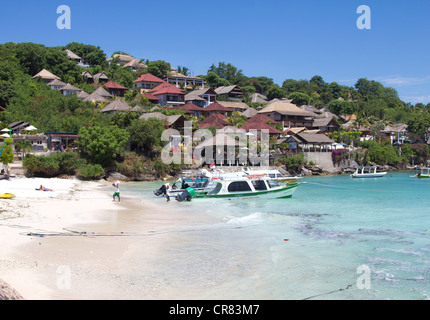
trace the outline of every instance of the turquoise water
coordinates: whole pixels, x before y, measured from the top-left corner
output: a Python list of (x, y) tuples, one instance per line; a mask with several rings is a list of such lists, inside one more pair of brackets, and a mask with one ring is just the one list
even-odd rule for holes
[[(307, 177), (291, 199), (240, 201), (195, 199), (190, 203), (180, 203), (173, 201), (167, 205), (181, 215), (206, 218), (191, 226), (178, 228), (172, 246), (150, 263), (154, 266), (153, 277), (160, 277), (165, 285), (182, 293), (178, 298), (189, 299), (417, 299), (429, 299), (430, 295), (430, 180), (412, 178), (413, 172), (391, 173), (384, 178), (356, 179), (345, 176)], [(144, 199), (152, 196), (152, 190), (157, 189), (161, 183), (129, 183), (122, 186), (122, 195)], [(135, 252), (135, 261), (139, 260), (139, 252)]]

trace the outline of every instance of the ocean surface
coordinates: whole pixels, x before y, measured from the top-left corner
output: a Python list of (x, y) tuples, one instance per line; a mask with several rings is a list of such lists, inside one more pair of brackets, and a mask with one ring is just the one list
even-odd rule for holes
[[(152, 267), (151, 276), (160, 278), (163, 285), (178, 293), (178, 299), (340, 299), (348, 300), (363, 299), (375, 300), (398, 299), (429, 300), (430, 293), (430, 180), (413, 178), (413, 172), (390, 173), (382, 178), (354, 179), (349, 176), (332, 176), (306, 177), (292, 198), (271, 200), (248, 200), (196, 199), (191, 202), (179, 203), (173, 200), (166, 206), (182, 215), (200, 218), (199, 222), (188, 226), (182, 226), (172, 232), (172, 245), (151, 262)], [(121, 185), (121, 196), (146, 199), (154, 197), (152, 193), (161, 183), (132, 182)], [(139, 250), (134, 253), (134, 263), (139, 263)], [(165, 199), (159, 198), (160, 203), (165, 203)]]

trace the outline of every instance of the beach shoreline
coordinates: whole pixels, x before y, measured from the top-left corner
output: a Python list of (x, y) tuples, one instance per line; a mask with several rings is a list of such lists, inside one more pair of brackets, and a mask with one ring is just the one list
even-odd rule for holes
[[(168, 245), (169, 239), (168, 233), (190, 224), (200, 223), (192, 217), (182, 214), (181, 208), (170, 206), (163, 201), (157, 203), (151, 199), (137, 199), (121, 194), (121, 203), (112, 202), (111, 182), (101, 181), (92, 182), (69, 179), (18, 178), (0, 182), (0, 188), (16, 194), (16, 199), (0, 201), (0, 241), (2, 245), (0, 256), (0, 270), (1, 278), (22, 295), (24, 299), (38, 300), (65, 299), (153, 299), (164, 295), (162, 286), (157, 279), (147, 279), (144, 286), (133, 280), (136, 271), (130, 260), (136, 247), (145, 245), (145, 255), (141, 258), (150, 261)], [(43, 184), (54, 189), (54, 192), (37, 191), (34, 187)]]

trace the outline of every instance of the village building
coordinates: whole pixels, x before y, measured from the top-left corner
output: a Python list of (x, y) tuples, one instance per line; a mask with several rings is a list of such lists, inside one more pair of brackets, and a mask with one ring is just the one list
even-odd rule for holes
[(251, 118), (257, 114), (258, 114), (258, 111), (256, 109), (252, 108), (248, 108), (247, 110), (241, 113), (241, 115), (247, 117), (247, 118)]
[(242, 100), (244, 95), (243, 91), (241, 90), (239, 86), (235, 85), (231, 85), (233, 86), (222, 86), (215, 89), (216, 93), (220, 96), (224, 97), (231, 100)]
[(202, 78), (184, 75), (176, 71), (172, 70), (171, 70), (168, 75), (164, 77), (164, 81), (168, 82), (177, 87), (177, 88), (192, 89), (201, 89), (205, 87), (205, 82)]
[(187, 103), (186, 105), (173, 107), (173, 109), (180, 110), (184, 111), (185, 113), (193, 116), (197, 118), (199, 118), (201, 117), (203, 112), (203, 108), (200, 107), (190, 103)]
[(284, 128), (301, 127), (305, 127), (309, 129), (312, 129), (313, 120), (312, 115), (308, 112), (301, 109), (294, 104), (288, 102), (284, 102), (279, 101), (275, 102), (269, 103), (266, 107), (258, 112), (266, 115), (273, 120), (279, 123), (281, 123)]
[(341, 127), (335, 118), (316, 118), (313, 123), (312, 126), (313, 129), (318, 129), (323, 132), (325, 133), (337, 131)]
[(55, 80), (61, 80), (60, 77), (57, 76), (48, 71), (49, 70), (44, 69), (40, 71), (40, 72), (33, 76), (33, 78), (39, 78), (44, 82), (47, 84), (52, 81)]
[(199, 123), (199, 128), (202, 129), (207, 129), (213, 127), (219, 128), (223, 128), (231, 125), (228, 121), (227, 117), (225, 115), (217, 113), (214, 113), (200, 122)]
[(108, 92), (113, 96), (120, 97), (124, 97), (125, 93), (129, 90), (128, 88), (121, 85), (113, 81), (109, 81), (102, 86), (106, 87)]
[(249, 108), (248, 105), (243, 102), (237, 101), (218, 101), (218, 103), (225, 107), (230, 109), (234, 112), (239, 112), (241, 113), (245, 111)]
[(268, 103), (267, 96), (264, 95), (259, 93), (255, 93), (251, 95), (250, 100), (251, 98), (251, 103)]
[(81, 93), (82, 89), (76, 87), (68, 83), (67, 84), (59, 89), (63, 94), (63, 95), (67, 96), (72, 95), (77, 95), (80, 91)]
[(130, 61), (123, 66), (123, 68), (126, 68), (136, 72), (137, 70), (142, 69), (146, 69), (147, 67), (147, 65), (146, 65), (140, 61), (136, 59)]
[(289, 149), (293, 151), (307, 151), (305, 152), (314, 151), (332, 151), (332, 145), (336, 142), (331, 139), (326, 135), (322, 133), (317, 133), (301, 132), (294, 135), (291, 135), (286, 139), (282, 141), (289, 144)]
[(163, 121), (165, 127), (179, 130), (182, 132), (184, 127), (184, 123), (187, 119), (182, 115), (177, 115), (167, 116), (160, 112), (151, 112), (147, 113), (144, 113), (138, 118), (146, 120), (151, 118), (155, 118)]
[(213, 88), (202, 88), (204, 89), (200, 89), (192, 91), (185, 95), (185, 102), (187, 103), (191, 103), (200, 107), (204, 108), (217, 101), (217, 94)]
[(185, 92), (182, 90), (167, 82), (164, 82), (152, 89), (145, 95), (149, 100), (147, 94), (157, 97), (159, 99), (158, 103), (163, 106), (174, 106), (181, 105), (185, 104), (184, 99), (185, 101)]
[(207, 107), (202, 109), (203, 113), (207, 115), (211, 115), (215, 113), (219, 113), (222, 114), (226, 116), (230, 116), (233, 112), (232, 110), (223, 106), (218, 102), (214, 102)]
[(149, 73), (146, 73), (134, 81), (134, 88), (140, 89), (142, 93), (142, 91), (147, 91), (159, 85), (164, 82), (163, 80)]
[(131, 107), (124, 100), (120, 99), (115, 99), (107, 105), (100, 111), (103, 113), (107, 113), (112, 114), (118, 112), (123, 112), (130, 111)]
[(94, 83), (103, 84), (108, 82), (109, 80), (108, 76), (104, 73), (106, 72), (100, 72), (102, 73), (98, 73), (93, 76), (93, 81)]
[(77, 65), (84, 68), (89, 68), (90, 66), (90, 65), (85, 63), (83, 59), (79, 56), (75, 54), (75, 53), (68, 49), (65, 49), (66, 53), (70, 60), (77, 62)]
[(56, 79), (53, 80), (46, 84), (51, 87), (51, 89), (55, 90), (59, 90), (67, 84), (65, 83), (60, 80)]
[(90, 83), (94, 83), (94, 78), (90, 71), (85, 71), (81, 73), (82, 78), (86, 81), (84, 82)]

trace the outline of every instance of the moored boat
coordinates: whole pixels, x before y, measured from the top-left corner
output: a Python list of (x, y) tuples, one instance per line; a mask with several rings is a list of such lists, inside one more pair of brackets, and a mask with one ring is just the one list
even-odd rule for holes
[(416, 173), (416, 175), (415, 176), (420, 179), (426, 178), (430, 178), (430, 168), (424, 167), (426, 168), (421, 168), (419, 169), (420, 171)]
[(358, 167), (355, 172), (351, 175), (351, 177), (356, 178), (369, 178), (382, 177), (386, 175), (388, 173), (386, 172), (377, 172), (377, 167), (375, 166), (361, 166), (363, 167)]
[(267, 177), (255, 178), (241, 177), (239, 178), (226, 180), (225, 178), (214, 182), (215, 186), (209, 191), (196, 191), (194, 198), (213, 198), (236, 199), (266, 199), (287, 198), (292, 197), (297, 188), (299, 187), (300, 183), (295, 183), (281, 184)]

